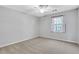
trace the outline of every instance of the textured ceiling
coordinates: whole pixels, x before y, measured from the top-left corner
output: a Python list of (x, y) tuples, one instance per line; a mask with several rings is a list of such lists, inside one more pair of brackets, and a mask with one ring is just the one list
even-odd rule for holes
[[(48, 15), (52, 14), (66, 11), (78, 8), (78, 5), (49, 5), (49, 7), (48, 7), (46, 12), (44, 13), (40, 13), (39, 9), (34, 6), (36, 5), (4, 5), (4, 7), (7, 7), (21, 12), (35, 16), (40, 17), (47, 15)], [(54, 10), (57, 9), (57, 11)]]

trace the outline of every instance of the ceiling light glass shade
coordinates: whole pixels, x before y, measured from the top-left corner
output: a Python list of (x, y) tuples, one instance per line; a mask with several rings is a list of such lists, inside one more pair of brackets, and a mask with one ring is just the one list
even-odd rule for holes
[(40, 12), (43, 13), (46, 11), (44, 9), (40, 9)]

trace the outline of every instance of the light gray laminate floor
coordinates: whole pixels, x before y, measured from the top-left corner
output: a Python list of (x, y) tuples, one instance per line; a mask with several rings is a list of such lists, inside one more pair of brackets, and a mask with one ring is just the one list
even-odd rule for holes
[(43, 38), (36, 38), (34, 39), (28, 40), (18, 43), (14, 44), (1, 48), (0, 49), (0, 53), (7, 54), (26, 54), (24, 53), (29, 54), (68, 54), (77, 53), (75, 54), (79, 53), (79, 45), (65, 42), (55, 40)]

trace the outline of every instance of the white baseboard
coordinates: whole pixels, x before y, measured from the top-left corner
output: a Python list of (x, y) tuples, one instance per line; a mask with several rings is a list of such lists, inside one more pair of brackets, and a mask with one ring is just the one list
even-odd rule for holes
[[(53, 38), (46, 36), (34, 36), (32, 37), (31, 37), (21, 40), (14, 42), (13, 42), (6, 44), (0, 46), (0, 48), (4, 47), (17, 43), (28, 40), (40, 37), (52, 39), (53, 39), (55, 38)], [(59, 39), (55, 39), (56, 40), (68, 42), (73, 43), (79, 44), (79, 43), (78, 43), (74, 41), (67, 40)]]
[(17, 43), (21, 42), (32, 39), (39, 37), (40, 36), (35, 36), (31, 37), (24, 39), (14, 42), (13, 42), (6, 44), (0, 46), (0, 48), (4, 47)]
[(78, 43), (74, 41), (68, 40), (60, 39), (52, 38), (48, 36), (39, 36), (45, 38), (52, 39), (56, 40), (61, 41), (72, 43), (79, 44), (79, 43)]

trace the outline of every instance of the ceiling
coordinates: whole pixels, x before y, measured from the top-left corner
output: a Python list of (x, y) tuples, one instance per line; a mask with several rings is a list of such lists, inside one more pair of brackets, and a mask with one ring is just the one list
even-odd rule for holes
[[(31, 15), (39, 17), (42, 17), (43, 16), (52, 14), (66, 11), (78, 8), (79, 6), (77, 5), (48, 5), (47, 11), (44, 13), (40, 13), (39, 9), (34, 6), (36, 5), (4, 5), (4, 6), (18, 11)], [(55, 10), (56, 8), (56, 12)]]

